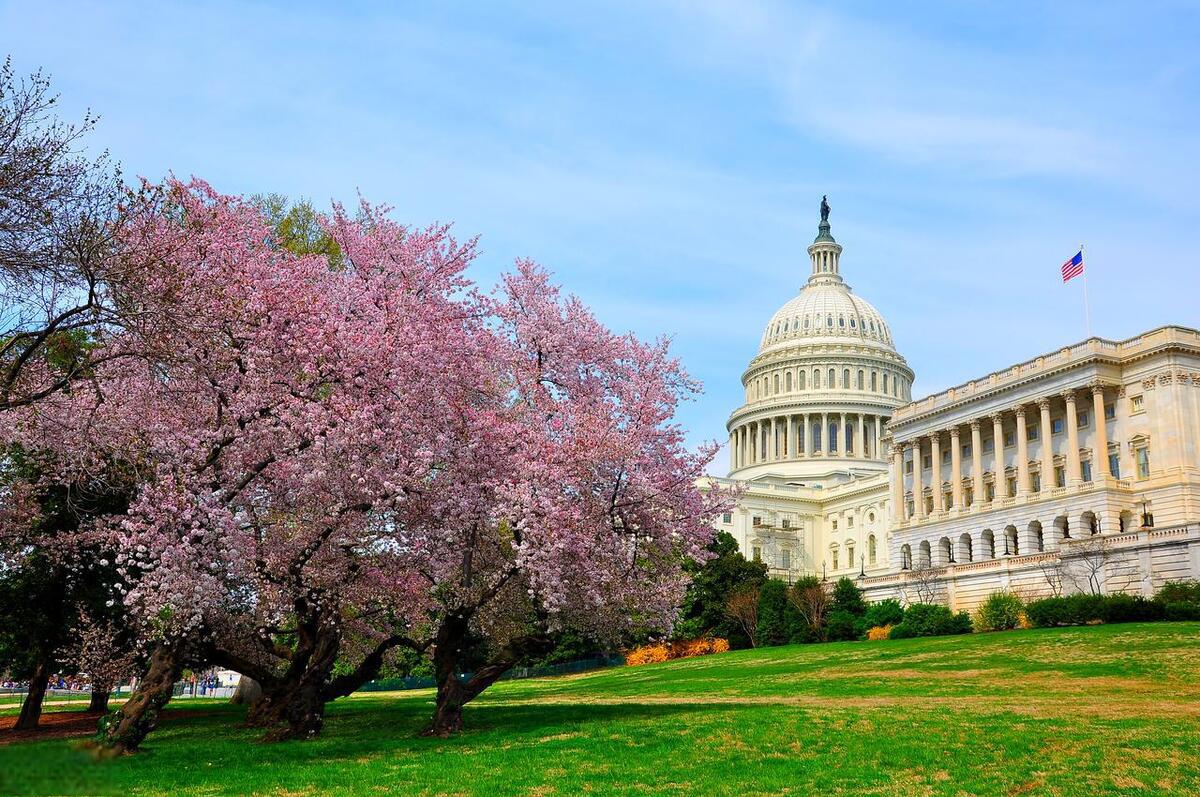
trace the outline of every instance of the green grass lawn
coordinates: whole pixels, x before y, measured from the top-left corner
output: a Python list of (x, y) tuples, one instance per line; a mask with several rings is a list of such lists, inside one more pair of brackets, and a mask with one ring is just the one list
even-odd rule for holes
[(137, 756), (95, 764), (63, 740), (0, 746), (0, 794), (369, 794), (556, 795), (604, 793), (1019, 795), (1200, 794), (1200, 623), (1171, 623), (1027, 631), (949, 638), (774, 648), (573, 676), (501, 683), (466, 710), (467, 732), (447, 741), (417, 736), (431, 709), (430, 692), (361, 695), (331, 705), (324, 735), (318, 740), (269, 745), (257, 742), (258, 732), (237, 727), (241, 710), (205, 701), (180, 710), (181, 718), (165, 722)]

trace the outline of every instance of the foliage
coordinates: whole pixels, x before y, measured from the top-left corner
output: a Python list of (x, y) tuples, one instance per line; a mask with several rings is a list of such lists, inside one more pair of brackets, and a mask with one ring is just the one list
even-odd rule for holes
[(814, 576), (799, 578), (788, 591), (787, 598), (796, 611), (798, 622), (793, 635), (793, 641), (802, 642), (825, 641), (826, 635), (827, 617), (832, 605), (832, 600), (824, 584)]
[(911, 605), (905, 609), (903, 621), (891, 629), (889, 639), (903, 639), (917, 637), (969, 634), (972, 630), (971, 619), (966, 612), (953, 613), (948, 607), (938, 604), (924, 604), (919, 603)]
[(845, 610), (836, 608), (829, 613), (826, 624), (825, 633), (827, 641), (846, 641), (859, 639), (864, 634), (860, 618)]
[(842, 577), (834, 585), (832, 599), (832, 608), (827, 619), (825, 636), (830, 641), (854, 640), (863, 637), (867, 627), (864, 621), (867, 605), (861, 589), (849, 578)]
[(873, 626), (868, 629), (866, 636), (867, 641), (878, 641), (885, 640), (890, 638), (890, 633), (893, 627), (892, 625), (884, 625), (882, 626)]
[(870, 628), (896, 625), (903, 621), (904, 610), (898, 600), (889, 598), (869, 605), (863, 617), (863, 624)]
[(980, 631), (999, 631), (1016, 629), (1021, 626), (1024, 607), (1023, 601), (1013, 593), (1005, 591), (998, 591), (989, 595), (976, 611), (975, 622), (976, 629)]
[(759, 623), (759, 606), (761, 586), (756, 584), (750, 584), (739, 588), (726, 598), (725, 607), (725, 616), (735, 624), (740, 636), (747, 640), (750, 647), (755, 647), (757, 640), (757, 631)]
[(1173, 621), (1192, 620), (1200, 620), (1200, 582), (1193, 581), (1189, 582), (1167, 582), (1155, 596), (1153, 600), (1163, 608), (1164, 619)]
[(833, 591), (833, 609), (843, 611), (854, 617), (862, 617), (868, 608), (862, 591), (850, 578), (842, 577), (835, 583)]
[(793, 640), (801, 625), (798, 613), (788, 598), (789, 588), (786, 583), (778, 579), (768, 579), (760, 588), (757, 617), (756, 646), (784, 645)]
[(711, 557), (701, 565), (689, 567), (692, 576), (674, 632), (676, 638), (691, 638), (711, 634), (728, 639), (733, 648), (748, 648), (752, 642), (752, 633), (748, 633), (739, 619), (727, 612), (731, 596), (756, 589), (767, 579), (767, 568), (764, 563), (747, 560), (742, 554), (735, 539), (727, 532), (719, 531), (706, 550)]
[(625, 654), (626, 664), (631, 666), (652, 663), (658, 663), (681, 658), (688, 658), (726, 652), (730, 650), (729, 641), (721, 638), (703, 637), (698, 639), (688, 640), (665, 641), (635, 648)]
[(1166, 603), (1148, 600), (1140, 596), (1132, 596), (1120, 593), (1109, 595), (1097, 595), (1080, 593), (1068, 596), (1047, 598), (1030, 602), (1025, 610), (1030, 623), (1037, 627), (1048, 627), (1082, 625), (1101, 623), (1119, 623), (1153, 621), (1166, 619)]

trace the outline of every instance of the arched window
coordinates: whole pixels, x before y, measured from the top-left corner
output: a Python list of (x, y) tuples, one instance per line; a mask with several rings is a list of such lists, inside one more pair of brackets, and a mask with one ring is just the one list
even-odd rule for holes
[(828, 313), (827, 318), (827, 327), (832, 329), (833, 325), (833, 315)]
[(820, 370), (814, 370), (813, 379), (813, 385), (814, 389), (820, 389), (821, 385), (821, 374)]
[(836, 388), (836, 373), (833, 368), (829, 368), (827, 375), (827, 386), (830, 390)]
[(847, 544), (847, 567), (853, 567), (855, 561), (854, 552), (854, 547), (853, 543), (849, 542)]
[(846, 321), (844, 316), (839, 316), (838, 320), (840, 328), (844, 328), (846, 325)]
[(789, 370), (785, 375), (785, 389), (788, 393), (792, 391), (792, 374)]
[(857, 389), (860, 391), (864, 390), (865, 379), (865, 375), (864, 370), (860, 369), (857, 374)]
[(843, 370), (843, 385), (842, 385), (844, 389), (850, 389), (851, 385), (850, 383), (851, 379), (850, 375), (850, 371), (848, 368)]
[(901, 569), (907, 570), (912, 568), (912, 557), (911, 546), (908, 544), (904, 544), (901, 548)]
[(802, 370), (798, 372), (798, 390), (806, 390), (806, 372)]
[(871, 377), (871, 388), (870, 388), (872, 392), (878, 392), (878, 372), (872, 370)]
[(877, 558), (877, 547), (876, 538), (874, 535), (870, 535), (867, 542), (868, 550), (868, 562), (873, 565), (876, 564)]
[(888, 391), (888, 374), (884, 372), (882, 379), (883, 392), (885, 395)]
[(774, 393), (777, 394), (780, 392), (780, 378), (778, 374), (774, 374)]
[(808, 329), (810, 326), (810, 319), (807, 315), (804, 318), (804, 329)]

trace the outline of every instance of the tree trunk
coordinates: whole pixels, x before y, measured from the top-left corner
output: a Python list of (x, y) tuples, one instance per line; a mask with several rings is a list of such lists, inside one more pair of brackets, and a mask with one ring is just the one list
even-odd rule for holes
[(259, 682), (242, 674), (234, 693), (230, 699), (231, 704), (238, 705), (246, 705), (251, 706), (262, 698), (263, 692), (263, 688)]
[(328, 628), (318, 633), (309, 652), (293, 661), (294, 666), (277, 687), (263, 689), (261, 698), (252, 704), (245, 724), (256, 727), (265, 727), (270, 729), (264, 737), (264, 741), (311, 738), (319, 734), (323, 726), (326, 691), (340, 647), (340, 636), (336, 629)]
[(106, 690), (96, 690), (94, 687), (90, 697), (89, 705), (87, 711), (89, 713), (103, 713), (107, 712), (110, 692)]
[(37, 729), (42, 711), (44, 698), (47, 688), (47, 682), (50, 674), (49, 670), (50, 664), (48, 657), (43, 656), (38, 659), (31, 679), (28, 693), (14, 728), (16, 730), (32, 730)]
[(435, 711), (429, 727), (424, 731), (424, 735), (446, 737), (459, 732), (463, 727), (463, 707), (509, 670), (518, 659), (521, 647), (519, 642), (510, 642), (497, 660), (478, 668), (469, 680), (464, 681), (459, 677), (460, 651), (465, 648), (469, 629), (469, 619), (464, 615), (456, 615), (445, 619), (439, 631), (433, 657), (435, 676), (438, 684)]
[(148, 670), (127, 702), (111, 716), (101, 721), (104, 747), (115, 754), (131, 753), (136, 751), (146, 736), (156, 727), (159, 713), (171, 698), (174, 684), (182, 672), (184, 661), (181, 643), (160, 643), (151, 654)]

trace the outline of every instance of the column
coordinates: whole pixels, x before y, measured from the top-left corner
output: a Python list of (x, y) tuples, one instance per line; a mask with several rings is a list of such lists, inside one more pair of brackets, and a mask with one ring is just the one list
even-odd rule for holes
[(737, 430), (735, 429), (730, 433), (729, 444), (730, 470), (734, 470), (738, 467), (737, 460)]
[(982, 460), (981, 422), (973, 419), (970, 423), (972, 439), (972, 466), (973, 488), (973, 506), (980, 505), (984, 502), (985, 489), (984, 484), (984, 474)]
[(770, 437), (768, 442), (767, 451), (767, 458), (772, 461), (777, 458), (777, 447), (778, 443), (776, 419), (773, 416), (770, 420), (769, 433)]
[(925, 519), (925, 512), (923, 497), (922, 458), (920, 438), (916, 438), (911, 445), (913, 456), (913, 486), (915, 517), (919, 520)]
[(821, 442), (821, 453), (826, 455), (830, 452), (829, 439), (829, 430), (828, 413), (821, 413), (822, 422), (820, 438)]
[(874, 416), (875, 442), (875, 446), (874, 455), (876, 459), (883, 460), (882, 441), (882, 426), (884, 421), (883, 417), (879, 415)]
[(1096, 439), (1093, 449), (1093, 459), (1092, 464), (1093, 480), (1111, 476), (1109, 468), (1108, 451), (1107, 424), (1105, 413), (1104, 388), (1102, 384), (1097, 383), (1092, 386), (1093, 404), (1093, 411), (1095, 419)]
[(841, 413), (837, 440), (839, 453), (845, 456), (850, 456), (852, 452), (851, 447), (848, 443), (847, 438), (847, 417), (846, 413)]
[(1007, 487), (1004, 470), (1004, 447), (1002, 415), (1000, 413), (992, 414), (994, 442), (993, 446), (994, 452), (994, 501), (1006, 495)]
[(896, 443), (891, 446), (892, 464), (892, 499), (893, 515), (899, 523), (907, 520), (904, 496), (903, 445)]
[(943, 499), (941, 471), (940, 465), (941, 461), (940, 433), (934, 433), (929, 436), (931, 447), (931, 479), (933, 506), (934, 513), (941, 513), (943, 509)]
[(803, 421), (805, 425), (804, 441), (805, 451), (805, 456), (809, 457), (813, 456), (814, 452), (811, 415), (806, 412), (803, 416)]
[(865, 458), (869, 455), (867, 432), (866, 415), (859, 412), (859, 446), (857, 454), (860, 458)]
[(1070, 390), (1063, 393), (1063, 397), (1066, 404), (1066, 413), (1065, 422), (1067, 429), (1066, 473), (1068, 485), (1077, 485), (1081, 480), (1081, 464), (1079, 450), (1078, 429), (1075, 392)]
[(958, 426), (953, 426), (950, 431), (952, 499), (954, 507), (962, 512), (964, 502), (962, 486), (961, 457), (960, 430)]
[(1015, 409), (1016, 421), (1017, 463), (1017, 495), (1022, 496), (1027, 495), (1030, 490), (1030, 483), (1028, 463), (1028, 452), (1025, 410), (1023, 406), (1019, 406)]
[(1040, 398), (1038, 402), (1040, 417), (1041, 451), (1041, 491), (1045, 492), (1053, 489), (1056, 485), (1053, 455), (1053, 438), (1050, 414), (1050, 398)]

